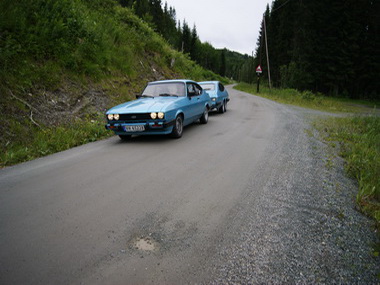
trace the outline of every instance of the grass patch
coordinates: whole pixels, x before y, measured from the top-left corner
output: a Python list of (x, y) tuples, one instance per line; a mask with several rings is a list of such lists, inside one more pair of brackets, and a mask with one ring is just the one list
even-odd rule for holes
[(29, 128), (35, 128), (29, 135), (25, 134), (23, 135), (21, 130), (19, 135), (26, 139), (22, 140), (15, 140), (6, 144), (0, 155), (0, 167), (3, 167), (26, 161), (65, 150), (77, 146), (113, 135), (104, 128), (104, 114), (98, 114), (98, 116), (94, 118), (87, 118), (83, 120), (78, 120), (69, 125), (63, 126), (52, 127), (40, 129), (35, 126)]
[(252, 85), (245, 83), (240, 83), (233, 88), (241, 91), (249, 93), (285, 104), (289, 104), (312, 109), (330, 112), (344, 112), (357, 113), (374, 111), (375, 113), (376, 107), (380, 106), (380, 102), (357, 101), (348, 99), (328, 97), (320, 93), (315, 94), (310, 91), (305, 91), (301, 92), (294, 89), (280, 89), (274, 88), (270, 89), (265, 86), (260, 86), (260, 91), (258, 94), (256, 85)]
[(349, 175), (357, 180), (359, 184), (359, 191), (357, 195), (357, 202), (364, 213), (376, 219), (378, 227), (380, 224), (380, 118), (373, 116), (368, 117), (360, 116), (357, 117), (325, 119), (318, 121), (315, 125), (322, 135), (324, 140), (328, 142), (339, 142), (340, 146), (340, 154), (346, 161), (346, 170)]

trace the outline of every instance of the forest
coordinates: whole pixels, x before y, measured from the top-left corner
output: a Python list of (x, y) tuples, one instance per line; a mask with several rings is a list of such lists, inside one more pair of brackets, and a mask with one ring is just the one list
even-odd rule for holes
[[(265, 19), (270, 72), (272, 84), (277, 87), (288, 88), (318, 92), (331, 96), (345, 97), (355, 99), (379, 99), (380, 84), (378, 78), (380, 71), (380, 1), (366, 0), (338, 0), (330, 1), (324, 0), (314, 1), (292, 0), (276, 0), (265, 10)], [(255, 56), (255, 65), (261, 64), (264, 70), (264, 76), (268, 80), (268, 70), (265, 37), (264, 22), (263, 20)]]
[(181, 52), (189, 54), (191, 59), (195, 61), (203, 67), (228, 78), (249, 83), (255, 83), (257, 79), (255, 73), (256, 66), (261, 65), (264, 71), (262, 79), (269, 81), (268, 64), (268, 58), (271, 83), (274, 87), (307, 90), (331, 96), (335, 96), (357, 99), (377, 99), (380, 87), (377, 77), (380, 73), (380, 17), (379, 1), (367, 0), (336, 0), (332, 1), (274, 0), (271, 7), (267, 6), (265, 17), (267, 42), (265, 41), (264, 22), (263, 20), (254, 59), (248, 55), (244, 55), (225, 49), (215, 49), (209, 42), (201, 42), (197, 33), (196, 26), (190, 27), (185, 20), (176, 19), (176, 12), (174, 7), (168, 7), (167, 3), (163, 4), (161, 0), (118, 0), (122, 6), (131, 8), (138, 16), (148, 23), (160, 34), (166, 39), (171, 46)]
[[(142, 48), (146, 38), (124, 39), (120, 28), (112, 31), (109, 36), (96, 38), (100, 30), (109, 29), (119, 21), (117, 14), (104, 25), (90, 25), (91, 14), (100, 9), (116, 9), (115, 5), (128, 9), (132, 15), (136, 15), (155, 32), (162, 37), (171, 48), (187, 56), (205, 69), (232, 80), (254, 84), (257, 79), (255, 72), (256, 66), (261, 65), (263, 71), (261, 80), (279, 88), (292, 88), (302, 91), (306, 90), (327, 95), (359, 99), (379, 99), (380, 84), (376, 77), (380, 74), (380, 34), (379, 1), (367, 0), (336, 0), (332, 1), (274, 0), (263, 13), (263, 19), (254, 57), (229, 50), (214, 48), (211, 43), (201, 41), (198, 35), (196, 26), (190, 27), (184, 19), (177, 19), (175, 7), (169, 7), (167, 3), (160, 0), (52, 1), (36, 1), (32, 2), (21, 0), (16, 4), (9, 0), (3, 0), (0, 4), (4, 13), (0, 20), (1, 36), (0, 73), (7, 77), (23, 78), (25, 85), (31, 85), (37, 80), (27, 80), (36, 75), (23, 61), (39, 62), (41, 73), (48, 63), (54, 67), (60, 61), (68, 69), (94, 74), (107, 72), (110, 66), (120, 66), (121, 71), (131, 64), (120, 64), (120, 54), (130, 54), (132, 46), (141, 50), (149, 50), (149, 46)], [(107, 51), (110, 47), (101, 46), (106, 37), (118, 49), (114, 51)], [(120, 24), (124, 23), (133, 30), (136, 23), (123, 20)], [(42, 74), (51, 82), (51, 69), (48, 65), (46, 74)], [(81, 13), (83, 4), (91, 8), (83, 17)], [(127, 45), (123, 44), (123, 40), (131, 42)], [(36, 10), (35, 14), (27, 12)], [(159, 48), (157, 44), (152, 50)], [(131, 56), (125, 59), (131, 61)]]
[(175, 7), (169, 7), (167, 3), (160, 0), (119, 0), (119, 3), (124, 7), (132, 9), (134, 13), (150, 25), (155, 31), (163, 36), (174, 49), (190, 55), (190, 58), (199, 64), (204, 68), (212, 71), (224, 77), (224, 76), (234, 80), (251, 82), (253, 77), (253, 73), (247, 74), (242, 73), (247, 62), (252, 62), (252, 56), (244, 55), (237, 52), (231, 51), (226, 48), (222, 49), (217, 49), (207, 42), (201, 42), (197, 32), (196, 26), (190, 27), (185, 19), (181, 20), (176, 18), (176, 12)]

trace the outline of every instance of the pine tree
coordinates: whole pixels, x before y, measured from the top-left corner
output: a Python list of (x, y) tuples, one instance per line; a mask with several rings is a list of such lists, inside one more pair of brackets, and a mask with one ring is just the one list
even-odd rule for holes
[(191, 31), (186, 21), (184, 19), (182, 26), (182, 51), (185, 53), (190, 53), (191, 41)]
[(220, 67), (220, 69), (219, 74), (224, 77), (226, 74), (226, 51), (224, 48), (221, 53), (220, 62), (221, 62)]
[[(380, 72), (380, 63), (379, 52), (380, 48), (379, 15), (379, 1), (363, 0), (343, 0), (295, 1), (275, 0), (269, 13), (267, 8), (266, 16), (270, 63), (272, 78), (276, 86), (290, 87), (302, 90), (307, 89), (335, 96), (342, 95), (354, 98), (365, 97), (377, 97), (379, 92), (379, 82), (376, 77)], [(265, 70), (266, 66), (263, 54), (263, 33), (261, 29), (256, 52), (256, 63), (260, 62)]]
[(197, 47), (197, 43), (199, 40), (198, 35), (197, 33), (195, 23), (191, 32), (190, 46), (189, 50), (190, 54), (190, 56), (193, 60), (197, 61), (198, 56)]

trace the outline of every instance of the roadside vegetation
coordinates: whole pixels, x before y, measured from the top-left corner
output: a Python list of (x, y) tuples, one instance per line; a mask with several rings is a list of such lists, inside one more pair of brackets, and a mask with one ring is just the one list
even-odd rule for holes
[(335, 147), (337, 142), (339, 145), (338, 150), (340, 155), (346, 160), (346, 168), (347, 174), (357, 180), (359, 186), (359, 190), (357, 196), (357, 204), (364, 213), (372, 217), (376, 220), (378, 230), (380, 230), (380, 116), (376, 115), (376, 106), (379, 106), (379, 102), (354, 100), (342, 98), (334, 98), (306, 91), (301, 92), (293, 89), (279, 89), (260, 86), (260, 92), (257, 93), (256, 85), (251, 85), (242, 83), (235, 86), (236, 89), (276, 101), (285, 104), (290, 104), (322, 111), (340, 113), (347, 113), (351, 116), (339, 117), (332, 117), (320, 120), (314, 122), (314, 125), (324, 141)]
[(295, 1), (273, 0), (264, 13), (265, 23), (265, 30), (263, 20), (259, 37), (254, 62), (252, 63), (250, 81), (244, 81), (251, 84), (255, 81), (254, 72), (257, 66), (261, 65), (263, 78), (268, 79), (266, 75), (268, 70), (267, 59), (270, 59), (271, 80), (274, 86), (278, 86), (282, 88), (293, 88), (299, 90), (309, 90), (336, 97), (343, 95), (348, 98), (355, 99), (366, 99), (379, 100), (380, 83), (378, 77), (380, 70), (379, 50), (380, 46), (380, 22), (378, 18), (380, 7), (380, 1), (355, 1), (337, 0), (333, 2), (329, 1)]
[(7, 145), (7, 151), (1, 153), (0, 158), (3, 165), (10, 165), (22, 162), (58, 152), (77, 146), (91, 142), (110, 136), (110, 133), (103, 127), (103, 116), (100, 118), (73, 122), (68, 126), (60, 126), (52, 128), (47, 128), (43, 130), (33, 130), (33, 138), (22, 141), (16, 141)]
[(380, 230), (380, 117), (372, 116), (354, 116), (356, 117), (330, 118), (316, 121), (314, 124), (324, 140), (334, 146), (337, 141), (339, 144), (339, 154), (345, 159), (346, 163), (345, 167), (348, 174), (358, 181), (359, 189), (357, 196), (357, 202), (364, 213), (375, 218)]
[(310, 91), (299, 91), (295, 89), (271, 88), (267, 87), (267, 83), (260, 84), (259, 93), (257, 93), (257, 85), (253, 84), (241, 83), (235, 86), (236, 89), (270, 99), (280, 103), (293, 105), (322, 111), (340, 113), (359, 113), (376, 111), (376, 108), (380, 106), (380, 101), (368, 101), (345, 98), (326, 96), (321, 93), (314, 93)]

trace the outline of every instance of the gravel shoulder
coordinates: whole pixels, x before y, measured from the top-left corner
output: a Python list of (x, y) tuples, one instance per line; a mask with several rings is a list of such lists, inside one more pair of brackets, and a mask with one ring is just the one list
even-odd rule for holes
[[(311, 135), (313, 131), (310, 122), (323, 114), (269, 102), (276, 105), (277, 123), (273, 134), (279, 139), (272, 139), (266, 150), (266, 159), (257, 167), (258, 171), (251, 174), (251, 179), (244, 196), (230, 214), (230, 219), (227, 226), (230, 230), (224, 234), (219, 251), (210, 263), (214, 265), (208, 274), (213, 277), (203, 284), (315, 284), (379, 284), (379, 277), (380, 260), (372, 255), (372, 246), (378, 239), (372, 227), (372, 221), (357, 211), (355, 205), (355, 197), (358, 187), (354, 181), (346, 176), (343, 169), (344, 160), (331, 153), (327, 145), (318, 140), (318, 134)], [(267, 99), (257, 97), (260, 102)]]

